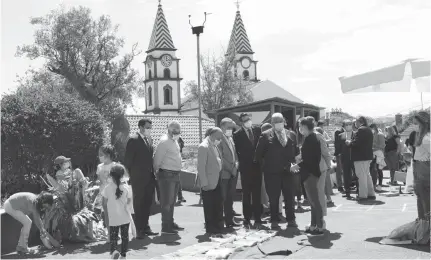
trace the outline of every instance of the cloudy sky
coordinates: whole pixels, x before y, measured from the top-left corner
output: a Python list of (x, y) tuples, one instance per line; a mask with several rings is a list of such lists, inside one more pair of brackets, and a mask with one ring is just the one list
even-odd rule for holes
[[(280, 0), (243, 0), (240, 5), (240, 10), (258, 65), (258, 78), (262, 80), (269, 79), (286, 89), (306, 102), (330, 108), (341, 108), (348, 113), (376, 116), (405, 112), (413, 108), (420, 108), (420, 95), (416, 93), (380, 93), (342, 94), (338, 78), (384, 67), (409, 58), (430, 58), (431, 40), (429, 36), (431, 20), (431, 2), (427, 0)], [(141, 49), (147, 50), (157, 8), (158, 0), (67, 0), (63, 1), (45, 0), (41, 1), (27, 0), (1, 0), (1, 92), (12, 91), (15, 87), (16, 75), (22, 75), (30, 66), (38, 68), (44, 61), (32, 61), (14, 56), (18, 45), (33, 42), (34, 29), (29, 22), (29, 17), (42, 16), (61, 5), (67, 8), (81, 5), (91, 8), (95, 17), (104, 14), (110, 15), (114, 23), (120, 24), (119, 35), (126, 39), (125, 51), (130, 50), (133, 43), (138, 43)], [(192, 14), (192, 24), (197, 25), (203, 21), (203, 11), (210, 12), (201, 41), (201, 52), (219, 55), (227, 46), (234, 19), (236, 9), (235, 0), (162, 0), (163, 8), (177, 52), (177, 56), (181, 59), (180, 72), (185, 81), (196, 79), (196, 38), (191, 32), (188, 22), (188, 15)], [(132, 65), (143, 73), (145, 56), (144, 51)], [(135, 99), (135, 111), (141, 111), (145, 107), (142, 99)], [(428, 105), (431, 99), (431, 94), (424, 94), (424, 100)]]

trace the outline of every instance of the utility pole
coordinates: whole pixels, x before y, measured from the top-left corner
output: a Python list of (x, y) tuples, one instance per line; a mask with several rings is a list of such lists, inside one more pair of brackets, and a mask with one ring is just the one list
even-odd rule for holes
[(197, 58), (198, 78), (198, 99), (199, 119), (199, 142), (202, 143), (202, 123), (201, 94), (200, 79), (201, 81), (200, 70), (200, 44), (199, 35), (203, 33), (204, 25), (206, 21), (206, 19), (207, 13), (205, 12), (204, 11), (205, 19), (202, 26), (192, 26), (190, 21), (191, 15), (189, 15), (189, 23), (191, 27), (192, 31), (192, 33), (196, 35), (197, 41)]

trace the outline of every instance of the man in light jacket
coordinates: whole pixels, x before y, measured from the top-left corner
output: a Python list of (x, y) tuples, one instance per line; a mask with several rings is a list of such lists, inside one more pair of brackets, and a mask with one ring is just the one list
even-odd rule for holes
[(225, 223), (227, 228), (237, 227), (241, 225), (234, 221), (233, 208), (233, 198), (236, 191), (236, 187), (238, 178), (238, 158), (235, 147), (234, 142), (232, 138), (232, 132), (235, 125), (234, 121), (229, 118), (223, 118), (220, 124), (223, 134), (221, 141), (218, 147), (222, 161), (221, 180), (221, 189), (224, 206), (223, 204), (224, 211)]
[(223, 134), (222, 129), (215, 127), (208, 130), (208, 135), (199, 146), (198, 151), (198, 160), (197, 167), (198, 173), (196, 182), (200, 185), (203, 202), (206, 232), (211, 235), (220, 235), (223, 228), (223, 203), (221, 191), (221, 175), (222, 163), (221, 154), (217, 146), (221, 141)]

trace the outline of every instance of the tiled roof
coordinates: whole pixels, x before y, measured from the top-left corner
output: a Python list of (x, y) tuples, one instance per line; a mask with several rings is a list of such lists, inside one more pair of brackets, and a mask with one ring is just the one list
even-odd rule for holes
[(240, 13), (240, 11), (237, 11), (229, 43), (227, 51), (227, 54), (240, 53), (253, 53), (250, 42), (247, 35), (242, 19)]
[[(149, 115), (128, 115), (127, 118), (130, 125), (130, 134), (132, 135), (138, 132), (138, 121), (144, 118), (149, 118), (152, 122), (152, 136), (154, 145), (157, 145), (160, 139), (160, 137), (167, 133), (167, 125), (169, 122), (174, 120), (179, 122), (181, 126), (181, 136), (185, 143), (185, 146), (199, 146), (199, 122), (198, 117), (194, 116), (175, 115), (171, 116)], [(206, 131), (209, 127), (214, 127), (215, 125), (214, 121), (206, 119), (202, 119), (202, 134), (203, 138)]]
[(147, 53), (148, 52), (155, 49), (170, 49), (175, 50), (175, 49), (171, 35), (169, 30), (168, 25), (163, 12), (162, 6), (163, 5), (159, 4), (151, 37)]

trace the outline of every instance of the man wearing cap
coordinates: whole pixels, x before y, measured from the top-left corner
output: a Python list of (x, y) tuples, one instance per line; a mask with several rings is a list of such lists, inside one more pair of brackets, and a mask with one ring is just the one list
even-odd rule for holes
[(134, 217), (137, 233), (137, 239), (143, 239), (146, 235), (150, 236), (159, 234), (152, 231), (148, 223), (150, 214), (150, 209), (153, 202), (156, 182), (153, 167), (153, 143), (151, 137), (152, 122), (148, 119), (141, 119), (138, 123), (139, 131), (128, 140), (125, 153), (124, 164), (130, 176), (130, 181), (132, 188), (134, 198), (133, 199), (134, 208), (135, 212)]
[(243, 224), (246, 229), (251, 227), (250, 219), (254, 217), (256, 227), (262, 227), (263, 222), (261, 219), (262, 208), (261, 203), (261, 195), (262, 175), (260, 167), (258, 163), (254, 161), (254, 154), (258, 140), (261, 132), (259, 127), (253, 127), (251, 116), (246, 113), (242, 113), (239, 118), (242, 125), (241, 129), (234, 134), (234, 140), (235, 146), (238, 156), (239, 164), (239, 168), (241, 176), (241, 182), (243, 197), (242, 201), (243, 205), (243, 212), (244, 220)]
[(235, 125), (234, 121), (229, 118), (223, 118), (220, 124), (220, 127), (223, 132), (220, 144), (218, 146), (220, 154), (222, 160), (221, 181), (221, 189), (224, 205), (225, 226), (229, 228), (239, 226), (239, 224), (234, 221), (233, 210), (233, 199), (236, 189), (237, 182), (238, 178), (238, 157), (235, 149), (235, 145), (232, 138), (232, 132)]

